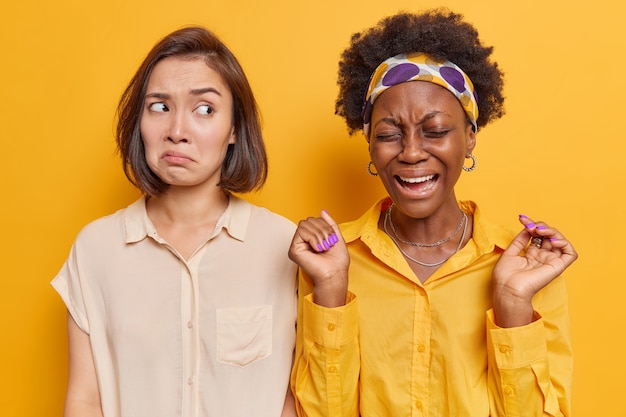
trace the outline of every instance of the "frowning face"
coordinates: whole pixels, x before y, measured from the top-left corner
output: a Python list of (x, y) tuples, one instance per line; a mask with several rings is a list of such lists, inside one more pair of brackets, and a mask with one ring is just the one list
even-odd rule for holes
[(208, 66), (203, 59), (174, 57), (164, 59), (155, 66), (148, 82), (140, 127), (145, 149), (146, 160), (151, 170), (163, 181), (171, 186), (209, 186), (216, 190), (220, 181), (221, 167), (229, 144), (234, 143), (235, 139), (232, 114), (233, 102), (232, 94), (220, 75)]
[(457, 203), (454, 191), (454, 187), (461, 173), (465, 157), (469, 156), (475, 145), (475, 135), (462, 107), (456, 97), (446, 89), (433, 83), (422, 81), (412, 81), (395, 85), (381, 94), (375, 101), (372, 114), (370, 140), (370, 157), (388, 193), (400, 210), (411, 217), (418, 218), (429, 217), (441, 209), (456, 207)]

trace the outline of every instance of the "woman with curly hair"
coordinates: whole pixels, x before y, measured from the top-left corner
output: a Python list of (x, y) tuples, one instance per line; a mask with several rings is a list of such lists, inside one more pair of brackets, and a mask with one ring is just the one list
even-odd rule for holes
[(489, 60), (493, 49), (482, 44), (474, 27), (453, 12), (434, 10), (419, 14), (403, 13), (383, 19), (375, 27), (354, 35), (340, 62), (336, 112), (345, 119), (350, 133), (363, 129), (371, 158), (367, 172), (381, 180), (388, 194), (357, 220), (338, 226), (326, 211), (300, 222), (290, 249), (290, 257), (300, 265), (298, 330), (292, 384), (301, 416), (570, 416), (572, 361), (566, 289), (561, 273), (578, 257), (574, 248), (558, 229), (520, 214), (521, 232), (510, 232), (488, 221), (473, 201), (457, 201), (454, 185), (463, 171), (470, 172), (477, 166), (473, 153), (479, 129), (503, 115), (503, 76), (497, 64)]

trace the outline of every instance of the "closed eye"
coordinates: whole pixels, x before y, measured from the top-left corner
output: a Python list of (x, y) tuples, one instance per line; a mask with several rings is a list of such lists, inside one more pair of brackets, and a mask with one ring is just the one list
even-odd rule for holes
[(447, 135), (450, 131), (451, 130), (431, 130), (427, 131), (422, 132), (426, 138), (441, 138)]
[(401, 133), (395, 132), (382, 132), (380, 133), (379, 133), (374, 136), (376, 141), (383, 142), (391, 142), (399, 140), (401, 140), (402, 136)]

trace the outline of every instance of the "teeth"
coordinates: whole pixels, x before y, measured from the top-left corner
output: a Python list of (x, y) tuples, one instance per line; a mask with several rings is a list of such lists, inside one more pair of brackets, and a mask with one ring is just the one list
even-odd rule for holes
[(436, 176), (434, 175), (429, 175), (427, 176), (412, 178), (399, 177), (403, 182), (412, 183), (420, 183), (425, 182), (431, 180)]

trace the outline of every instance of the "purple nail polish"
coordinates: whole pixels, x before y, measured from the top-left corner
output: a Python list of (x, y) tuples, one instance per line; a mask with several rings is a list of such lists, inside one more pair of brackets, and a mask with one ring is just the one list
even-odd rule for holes
[(527, 228), (531, 228), (535, 227), (535, 223), (529, 223), (524, 226)]
[(552, 238), (550, 238), (549, 241), (554, 242), (554, 241), (558, 241), (559, 239), (554, 237)]
[(523, 214), (519, 214), (519, 217), (522, 218), (527, 218), (527, 216)]
[(318, 251), (322, 252), (324, 250), (321, 245), (321, 244), (318, 243), (317, 245)]
[(332, 239), (332, 243), (335, 244), (338, 242), (338, 238), (336, 234), (334, 233), (332, 233), (330, 237)]
[(547, 227), (543, 225), (539, 225), (538, 227), (537, 225), (537, 229), (540, 230), (545, 230)]
[(323, 246), (325, 250), (327, 250), (331, 247), (328, 244), (328, 243), (325, 239), (322, 243)]

